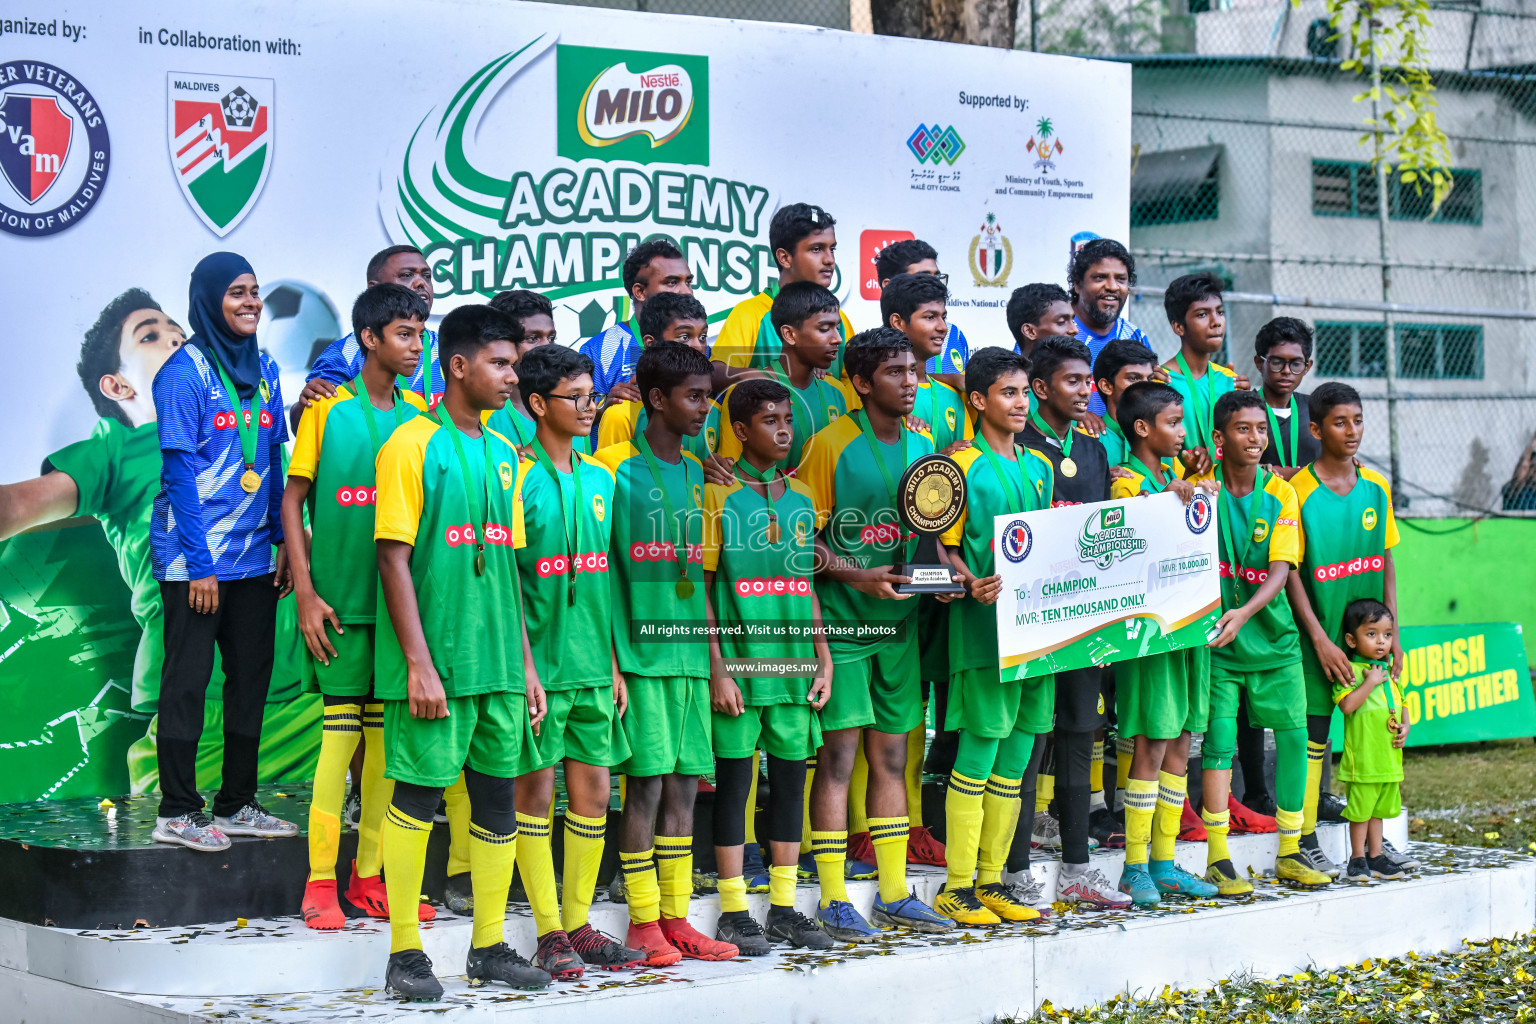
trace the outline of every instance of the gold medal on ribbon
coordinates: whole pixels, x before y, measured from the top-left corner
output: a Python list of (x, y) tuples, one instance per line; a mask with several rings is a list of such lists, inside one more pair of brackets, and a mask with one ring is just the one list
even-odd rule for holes
[(483, 576), (485, 571), (486, 561), (483, 549), (477, 551), (474, 564), (475, 568), (475, 572), (477, 576)]
[(776, 517), (769, 522), (767, 529), (767, 539), (770, 544), (778, 544), (781, 537), (781, 530)]
[(245, 492), (255, 494), (258, 490), (261, 483), (261, 476), (252, 469), (247, 469), (240, 478), (240, 485)]
[(1075, 477), (1077, 473), (1077, 466), (1074, 460), (1068, 457), (1064, 457), (1061, 461), (1060, 466), (1060, 470), (1063, 476), (1070, 478)]
[(694, 585), (692, 581), (686, 578), (678, 579), (675, 587), (678, 597), (684, 600), (691, 598), (694, 592)]

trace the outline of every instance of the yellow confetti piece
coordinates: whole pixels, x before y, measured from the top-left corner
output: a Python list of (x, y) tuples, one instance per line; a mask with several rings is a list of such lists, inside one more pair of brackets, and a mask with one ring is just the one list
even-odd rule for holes
[[(104, 798), (98, 803), (98, 808), (104, 810), (114, 808), (115, 804), (110, 798)], [(1536, 844), (1533, 844), (1533, 848), (1536, 848)]]
[(1490, 831), (1483, 834), (1485, 839), (1490, 840), (1496, 840), (1500, 838), (1500, 833), (1497, 831)]
[(248, 924), (248, 920), (243, 917), (238, 917), (236, 920), (236, 928), (245, 928)]

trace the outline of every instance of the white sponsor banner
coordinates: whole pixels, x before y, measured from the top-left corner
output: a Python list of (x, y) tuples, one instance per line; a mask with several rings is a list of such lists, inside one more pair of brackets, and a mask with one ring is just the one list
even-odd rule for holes
[(780, 205), (816, 202), (838, 219), (838, 292), (856, 329), (879, 320), (873, 254), (890, 241), (915, 236), (934, 244), (953, 293), (950, 315), (975, 345), (1008, 344), (1003, 309), (1011, 289), (1034, 280), (1062, 282), (1073, 236), (1125, 237), (1128, 228), (1130, 77), (1129, 65), (780, 25), (488, 0), (431, 3), (277, 0), (230, 9), (182, 0), (133, 0), (68, 9), (45, 1), (0, 42), (0, 244), (10, 365), (0, 409), (0, 483), (33, 476), (46, 454), (88, 435), (100, 414), (145, 423), (143, 394), (166, 352), (123, 341), (117, 385), (92, 361), (79, 373), (84, 335), (114, 296), (138, 286), (184, 324), (189, 271), (202, 255), (226, 248), (249, 258), (270, 299), (260, 340), (282, 367), (285, 396), (293, 401), (317, 347), (343, 332), (369, 256), (389, 243), (412, 242), (427, 251), (436, 273), (437, 314), (505, 287), (533, 287), (553, 298), (560, 341), (571, 343), (616, 321), (622, 258), (640, 239), (665, 231), (683, 247), (712, 316), (767, 286), (775, 276), (767, 223)]
[(1173, 493), (1061, 507), (996, 517), (994, 543), (1003, 586), (997, 609), (999, 656), (1004, 678), (1033, 676), (1127, 659), (1205, 643), (1211, 626), (1220, 614), (1220, 587), (1215, 502), (1201, 489), (1187, 507)]

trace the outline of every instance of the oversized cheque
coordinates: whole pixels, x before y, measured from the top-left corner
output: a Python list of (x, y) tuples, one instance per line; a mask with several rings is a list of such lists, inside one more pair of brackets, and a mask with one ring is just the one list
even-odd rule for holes
[(1172, 493), (1048, 509), (996, 517), (994, 540), (1003, 587), (997, 606), (1000, 663), (1004, 680), (1027, 677), (1118, 661), (1206, 643), (1220, 614), (1216, 509), (1211, 497), (1200, 491), (1187, 507)]

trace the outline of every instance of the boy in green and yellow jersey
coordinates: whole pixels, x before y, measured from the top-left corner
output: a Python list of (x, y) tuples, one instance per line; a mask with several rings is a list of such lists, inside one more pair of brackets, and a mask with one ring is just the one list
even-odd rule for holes
[(1384, 820), (1401, 814), (1402, 751), (1411, 727), (1402, 709), (1402, 693), (1388, 663), (1396, 639), (1395, 616), (1382, 602), (1367, 598), (1354, 601), (1345, 609), (1343, 624), (1345, 640), (1352, 654), (1350, 683), (1333, 682), (1334, 700), (1345, 716), (1344, 743), (1338, 778), (1349, 788), (1345, 817), (1350, 823), (1351, 851), (1347, 877), (1351, 882), (1402, 878), (1406, 864), (1390, 855), (1382, 833)]
[[(1185, 799), (1188, 755), (1191, 733), (1205, 731), (1209, 715), (1209, 655), (1205, 647), (1192, 647), (1116, 662), (1116, 709), (1119, 734), (1134, 741), (1125, 800), (1126, 863), (1118, 887), (1139, 906), (1157, 906), (1161, 895), (1181, 894), (1205, 898), (1216, 895), (1216, 888), (1178, 866), (1172, 860)], [(1148, 381), (1132, 385), (1121, 395), (1115, 412), (1130, 451), (1125, 473), (1111, 483), (1112, 500), (1170, 491), (1186, 504), (1194, 499), (1194, 485), (1183, 477), (1184, 465), (1178, 457), (1185, 440), (1182, 396), (1169, 385)], [(1215, 491), (1208, 480), (1202, 488)]]
[(1158, 365), (1155, 353), (1142, 343), (1127, 339), (1118, 339), (1105, 344), (1093, 362), (1095, 390), (1105, 404), (1104, 431), (1098, 438), (1105, 448), (1112, 476), (1117, 475), (1116, 469), (1127, 464), (1130, 453), (1116, 415), (1119, 396), (1134, 383), (1168, 376)]
[[(683, 958), (727, 960), (739, 955), (736, 946), (701, 935), (687, 920), (692, 883), (693, 812), (699, 776), (713, 769), (710, 725), (708, 644), (701, 642), (707, 619), (702, 568), (703, 466), (684, 446), (685, 439), (701, 432), (710, 406), (710, 371), (707, 359), (693, 347), (658, 340), (646, 348), (637, 362), (636, 378), (647, 414), (647, 425), (629, 441), (601, 449), (596, 457), (615, 474), (609, 558), (613, 601), (612, 640), (630, 704), (622, 722), (630, 754), (617, 768), (627, 777), (619, 847), (631, 923), (624, 945), (645, 952), (648, 966), (667, 966)], [(690, 632), (679, 639), (670, 632), (678, 628)]]
[[(1320, 385), (1309, 397), (1310, 432), (1320, 443), (1321, 455), (1290, 479), (1300, 506), (1302, 545), (1300, 570), (1288, 581), (1287, 592), (1302, 635), (1302, 668), (1305, 680), (1309, 762), (1301, 845), (1314, 867), (1336, 878), (1340, 869), (1325, 856), (1315, 836), (1319, 790), (1332, 710), (1331, 685), (1351, 683), (1354, 677), (1344, 647), (1343, 612), (1352, 601), (1368, 598), (1382, 602), (1395, 616), (1397, 605), (1394, 565), (1391, 550), (1399, 541), (1389, 483), (1376, 471), (1357, 465), (1356, 457), (1365, 428), (1359, 394), (1349, 385), (1333, 382)], [(1393, 679), (1399, 678), (1404, 663), (1400, 640), (1394, 632), (1391, 653)], [(1402, 860), (1389, 848), (1388, 858)]]
[[(779, 275), (764, 291), (737, 304), (725, 320), (712, 352), (715, 392), (722, 392), (742, 372), (776, 369), (781, 349), (779, 334), (769, 315), (779, 289), (800, 280), (831, 288), (837, 276), (835, 218), (816, 205), (795, 202), (776, 211), (769, 224), (769, 242)], [(830, 369), (830, 376), (846, 378), (841, 352)], [(851, 323), (840, 313), (841, 337), (845, 341), (853, 334)]]
[(1181, 348), (1174, 358), (1164, 363), (1169, 385), (1178, 391), (1184, 404), (1187, 430), (1186, 449), (1180, 455), (1191, 481), (1209, 478), (1222, 453), (1212, 440), (1215, 405), (1219, 398), (1235, 389), (1249, 389), (1249, 379), (1212, 360), (1225, 344), (1225, 315), (1221, 280), (1209, 272), (1181, 276), (1169, 284), (1164, 295), (1165, 311), (1172, 329), (1180, 338)]
[(959, 746), (946, 797), (946, 889), (935, 899), (935, 909), (965, 927), (1031, 920), (1040, 916), (1002, 876), (1021, 811), (1021, 785), (1037, 735), (1051, 732), (1056, 705), (1053, 676), (1005, 681), (1000, 676), (995, 605), (1002, 587), (993, 549), (995, 517), (1051, 507), (1054, 481), (1051, 463), (1039, 453), (1019, 447), (1013, 439), (1029, 422), (1029, 364), (1025, 356), (992, 346), (974, 352), (966, 368), (967, 399), (978, 418), (974, 443), (954, 456), (966, 479), (964, 512), (942, 537), (950, 562), (970, 592), (952, 604), (949, 616), (951, 670), (945, 727), (959, 731)]
[[(708, 357), (707, 333), (708, 329), (707, 315), (701, 303), (690, 294), (661, 293), (646, 303), (639, 317), (642, 344), (646, 349), (660, 340), (685, 345)], [(632, 400), (621, 400), (600, 411), (597, 423), (597, 450), (628, 442), (639, 432), (643, 432), (648, 422), (648, 412), (644, 403), (637, 397)], [(683, 439), (685, 448), (702, 463), (708, 463), (719, 442), (718, 404), (711, 401), (711, 413), (700, 433)], [(634, 385), (624, 384), (625, 393), (640, 394)]]
[(833, 693), (821, 714), (824, 743), (811, 789), (812, 852), (821, 886), (820, 922), (829, 935), (844, 941), (863, 941), (877, 934), (848, 900), (844, 876), (847, 840), (848, 791), (856, 752), (862, 736), (869, 762), (868, 822), (880, 881), (872, 916), (879, 923), (922, 931), (944, 931), (950, 924), (910, 893), (906, 884), (906, 849), (910, 830), (904, 780), (907, 734), (921, 723), (915, 600), (894, 589), (910, 579), (895, 572), (892, 563), (908, 558), (912, 545), (896, 515), (897, 483), (911, 462), (933, 451), (931, 437), (905, 426), (916, 395), (916, 366), (909, 340), (894, 328), (882, 327), (857, 335), (845, 348), (846, 369), (863, 407), (833, 423), (815, 436), (797, 474), (815, 497), (818, 522), (818, 586), (834, 669)]
[(544, 716), (545, 703), (521, 611), (514, 548), (523, 541), (513, 496), (519, 454), (507, 439), (483, 426), (481, 414), (501, 406), (516, 383), (514, 327), (504, 315), (486, 306), (469, 305), (451, 311), (442, 321), (438, 340), (447, 390), (435, 416), (418, 416), (397, 428), (378, 452), (375, 528), (379, 582), (387, 616), (376, 623), (375, 692), (384, 705), (385, 774), (396, 783), (381, 835), (390, 912), (391, 950), (385, 978), (388, 989), (410, 1001), (436, 1001), (443, 993), (421, 944), (416, 912), (434, 814), (444, 789), (463, 774), (470, 802), (468, 851), (475, 915), (465, 974), (473, 981), (499, 980), (518, 988), (542, 988), (551, 978), (508, 948), (502, 935), (516, 847), (514, 786), (523, 746)]
[[(552, 304), (546, 297), (530, 291), (518, 289), (498, 292), (488, 304), (507, 316), (516, 328), (515, 344), (519, 361), (533, 349), (554, 343), (557, 337), (552, 316)], [(537, 426), (517, 388), (503, 407), (489, 414), (485, 424), (520, 448), (532, 443)], [(579, 442), (581, 452), (586, 453), (586, 438)]]
[[(735, 944), (744, 955), (767, 955), (774, 939), (798, 948), (830, 949), (833, 940), (794, 906), (806, 762), (822, 744), (818, 714), (830, 693), (832, 665), (813, 582), (816, 505), (807, 487), (778, 468), (794, 438), (790, 389), (774, 381), (754, 378), (734, 384), (728, 404), (731, 430), (742, 450), (734, 465), (738, 481), (731, 486), (705, 486), (704, 570), (712, 623), (721, 628), (710, 636), (712, 731), (716, 778), (713, 824), (721, 906), (716, 938)], [(767, 870), (770, 906), (764, 928), (749, 914), (744, 863), (747, 838), (745, 822), (756, 771), (753, 757), (760, 746), (766, 752), (770, 790), (767, 834), (774, 864)], [(784, 675), (752, 663), (790, 659), (817, 664), (816, 671)], [(768, 630), (763, 636), (748, 632), (755, 627)]]
[[(366, 736), (357, 852), (346, 899), (375, 918), (390, 916), (381, 870), (380, 827), (394, 787), (384, 777), (383, 709), (374, 696), (374, 631), (378, 578), (374, 540), (375, 457), (385, 439), (426, 407), (425, 399), (397, 388), (396, 377), (411, 379), (424, 352), (423, 331), (429, 310), (419, 295), (404, 286), (388, 283), (371, 286), (357, 298), (352, 311), (353, 332), (365, 353), (359, 378), (305, 408), (299, 423), (282, 506), (285, 536), (305, 537), (305, 510), (309, 512), (310, 544), (295, 544), (290, 552), (300, 629), (308, 649), (306, 681), (321, 692), (325, 713), (309, 820), (310, 871), (301, 907), (306, 926), (321, 930), (341, 929), (346, 920), (337, 898), (336, 868), (347, 771), (358, 742)], [(420, 919), (431, 920), (434, 913), (428, 904), (419, 904)]]
[[(630, 753), (621, 724), (627, 697), (611, 644), (591, 641), (609, 635), (612, 609), (608, 566), (614, 482), (610, 469), (579, 451), (595, 420), (598, 399), (593, 392), (591, 359), (563, 346), (546, 345), (531, 350), (518, 364), (518, 389), (537, 426), (535, 437), (523, 451), (514, 496), (525, 542), (516, 552), (533, 659), (546, 693), (548, 712), (537, 734), (524, 746), (516, 790), (519, 868), (536, 926), (539, 947), (533, 962), (559, 980), (580, 980), (585, 965), (603, 969), (638, 967), (646, 956), (591, 928), (588, 917), (604, 846), (610, 791), (610, 767), (623, 761)], [(551, 809), (555, 788), (555, 765), (563, 762), (568, 803), (565, 817), (563, 902), (557, 890), (551, 847)]]
[(1236, 749), (1239, 696), (1246, 692), (1249, 719), (1256, 727), (1273, 729), (1276, 748), (1276, 790), (1279, 848), (1274, 871), (1278, 879), (1307, 889), (1329, 883), (1298, 850), (1306, 775), (1306, 698), (1298, 631), (1283, 592), (1288, 576), (1300, 559), (1299, 512), (1294, 490), (1283, 478), (1259, 466), (1269, 440), (1264, 398), (1253, 390), (1224, 394), (1214, 409), (1214, 440), (1224, 453), (1217, 469), (1220, 579), (1223, 611), (1211, 649), (1210, 718), (1202, 749), (1202, 817), (1208, 833), (1208, 865), (1205, 878), (1224, 896), (1247, 895), (1254, 887), (1236, 871), (1228, 851), (1231, 766)]

